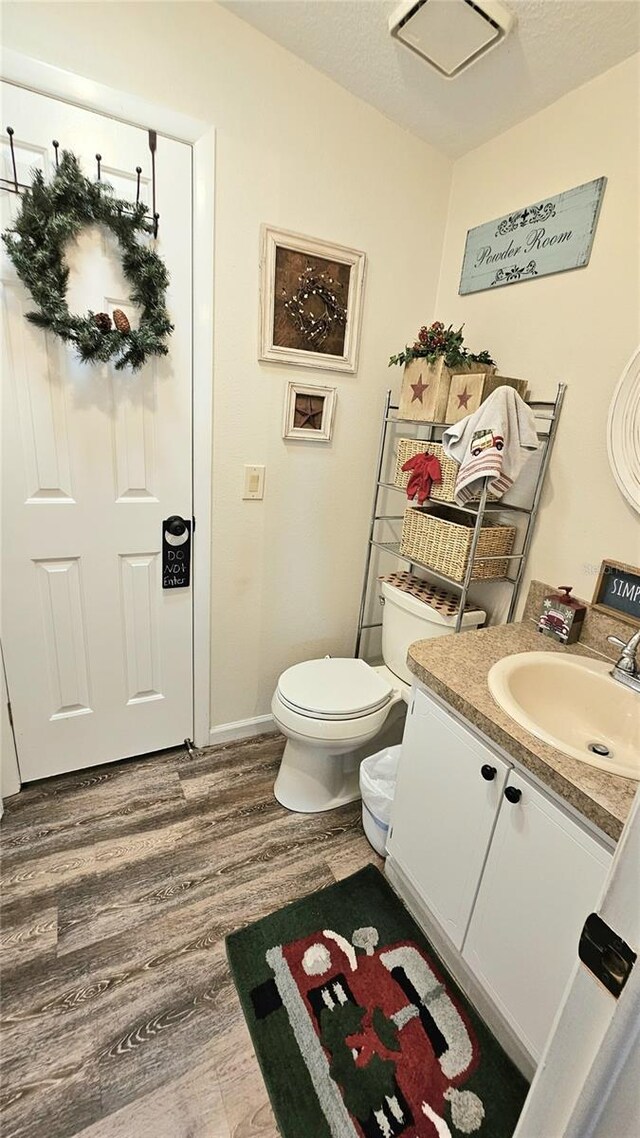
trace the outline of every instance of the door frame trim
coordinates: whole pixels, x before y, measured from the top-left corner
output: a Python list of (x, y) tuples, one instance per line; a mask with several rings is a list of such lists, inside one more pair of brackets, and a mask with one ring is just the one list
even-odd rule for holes
[(193, 555), (193, 740), (199, 748), (210, 744), (211, 610), (212, 466), (214, 243), (215, 128), (210, 124), (11, 50), (5, 50), (0, 65), (0, 77), (3, 81), (137, 127), (155, 129), (160, 135), (191, 145), (193, 178), (192, 221), (192, 312), (193, 316), (192, 457), (193, 509), (197, 524)]

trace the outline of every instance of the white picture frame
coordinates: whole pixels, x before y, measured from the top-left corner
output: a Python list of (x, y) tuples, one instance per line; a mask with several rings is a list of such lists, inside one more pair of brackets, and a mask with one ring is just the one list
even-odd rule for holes
[[(302, 440), (320, 442), (329, 442), (332, 436), (337, 394), (337, 389), (333, 387), (301, 383), (296, 381), (290, 381), (287, 386), (284, 407), (282, 438), (288, 440)], [(296, 418), (300, 418), (300, 410), (309, 415), (309, 426), (296, 425)], [(323, 400), (321, 409), (317, 408), (319, 399)], [(303, 401), (307, 401), (306, 407)], [(302, 401), (303, 407), (299, 406)]]
[[(366, 266), (366, 253), (266, 225), (261, 226), (260, 247), (260, 290), (259, 357), (261, 361), (336, 371), (353, 373), (357, 370)], [(318, 350), (301, 346), (302, 334), (291, 324), (290, 343), (275, 343), (277, 337), (283, 335), (282, 308), (278, 306), (282, 295), (276, 284), (278, 249), (300, 255), (311, 265), (323, 269), (323, 262), (338, 266), (338, 271), (344, 279), (348, 275), (348, 283), (343, 279), (338, 288), (343, 289), (342, 306), (346, 311), (343, 340), (339, 350), (333, 352), (321, 346)], [(277, 333), (275, 323), (277, 314), (279, 323)]]

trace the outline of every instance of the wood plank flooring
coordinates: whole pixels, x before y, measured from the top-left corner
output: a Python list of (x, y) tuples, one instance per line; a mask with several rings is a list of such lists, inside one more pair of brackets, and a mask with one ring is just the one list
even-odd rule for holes
[(223, 940), (227, 933), (378, 859), (362, 835), (359, 802), (321, 815), (293, 815), (278, 805), (271, 790), (285, 740), (273, 735), (210, 749), (190, 759), (182, 750), (102, 767), (33, 784), (6, 802), (0, 833), (1, 1056), (0, 1133), (7, 1138), (276, 1138), (278, 1132), (227, 966)]

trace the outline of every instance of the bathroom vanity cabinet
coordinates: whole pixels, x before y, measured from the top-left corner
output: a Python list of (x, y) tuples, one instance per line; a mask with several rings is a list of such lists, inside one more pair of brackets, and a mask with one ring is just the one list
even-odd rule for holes
[(390, 877), (397, 884), (393, 870), (396, 866), (437, 926), (445, 933), (448, 947), (477, 981), (533, 1060), (539, 1057), (577, 955), (578, 939), (587, 914), (596, 908), (613, 852), (559, 803), (430, 696), (417, 689), (407, 720), (388, 845)]
[(414, 696), (411, 712), (407, 717), (388, 845), (389, 852), (410, 877), (413, 884), (456, 948), (462, 948), (509, 771), (509, 765), (456, 723), (441, 707), (418, 690)]

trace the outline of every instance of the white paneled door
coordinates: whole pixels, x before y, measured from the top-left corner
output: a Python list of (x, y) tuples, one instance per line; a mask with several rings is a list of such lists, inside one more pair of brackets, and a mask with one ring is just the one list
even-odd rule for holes
[[(168, 305), (175, 328), (168, 357), (150, 361), (140, 372), (117, 371), (110, 365), (82, 365), (69, 347), (24, 320), (32, 304), (2, 248), (2, 531), (2, 634), (21, 776), (28, 781), (170, 746), (192, 736), (192, 589), (162, 589), (162, 521), (171, 515), (192, 518), (192, 432), (191, 150), (188, 145), (157, 137), (156, 190), (160, 218), (157, 248), (171, 274)], [(102, 178), (113, 184), (119, 196), (136, 199), (136, 166), (142, 167), (141, 198), (151, 202), (151, 157), (148, 132), (3, 83), (1, 124), (13, 126), (18, 181), (28, 183), (33, 166), (50, 175), (55, 164), (52, 139), (75, 153), (90, 176), (97, 176), (96, 153), (102, 155)], [(124, 310), (136, 323), (115, 240), (105, 231), (92, 228), (68, 249), (70, 307), (73, 312)], [(3, 231), (20, 205), (15, 195), (1, 191)], [(2, 178), (12, 177), (8, 138), (2, 133)]]

